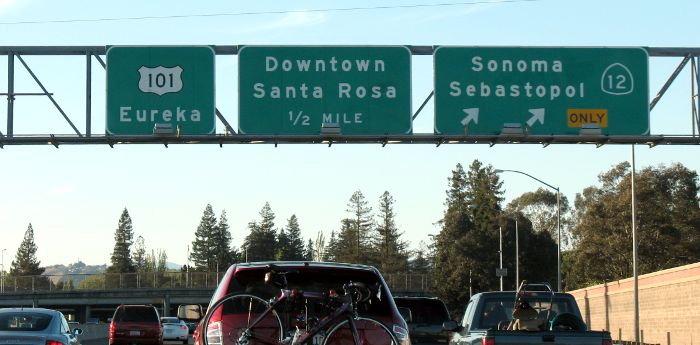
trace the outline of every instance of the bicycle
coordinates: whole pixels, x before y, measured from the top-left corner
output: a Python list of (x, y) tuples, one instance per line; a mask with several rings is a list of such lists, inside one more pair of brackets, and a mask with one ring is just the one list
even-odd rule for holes
[[(284, 271), (272, 265), (265, 275), (265, 284), (279, 288), (279, 294), (268, 301), (254, 294), (242, 293), (234, 293), (226, 296), (210, 307), (203, 321), (203, 345), (298, 345), (302, 344), (313, 345), (399, 345), (399, 341), (395, 334), (383, 323), (371, 317), (358, 315), (358, 305), (365, 303), (372, 297), (372, 289), (363, 283), (351, 281), (343, 285), (344, 294), (337, 294), (333, 289), (326, 293), (289, 289), (286, 276), (296, 271)], [(284, 324), (279, 313), (284, 311), (287, 317), (294, 316), (294, 322), (286, 322), (289, 331), (285, 332)], [(320, 319), (309, 314), (319, 308), (325, 311)]]

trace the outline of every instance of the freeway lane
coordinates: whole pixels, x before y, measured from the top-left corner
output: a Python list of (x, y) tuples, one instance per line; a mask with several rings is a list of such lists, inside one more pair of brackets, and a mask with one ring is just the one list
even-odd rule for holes
[[(91, 339), (81, 340), (81, 344), (84, 345), (108, 345), (108, 339), (105, 335), (105, 337), (93, 338)], [(164, 341), (164, 345), (166, 345), (183, 344), (179, 341), (171, 341), (167, 340), (169, 341)], [(193, 344), (192, 335), (190, 335), (188, 343)]]
[[(105, 324), (91, 325), (82, 324), (77, 327), (83, 330), (83, 334), (79, 335), (79, 340), (82, 345), (108, 345), (108, 330), (109, 324)], [(179, 341), (165, 341), (164, 343), (165, 345), (176, 344), (180, 345), (183, 344)], [(193, 343), (192, 336), (190, 334), (188, 343), (191, 344)]]

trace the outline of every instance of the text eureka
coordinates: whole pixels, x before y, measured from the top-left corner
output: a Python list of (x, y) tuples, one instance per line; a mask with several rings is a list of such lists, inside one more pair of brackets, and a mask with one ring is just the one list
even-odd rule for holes
[[(281, 72), (324, 73), (328, 72), (339, 73), (347, 72), (376, 73), (386, 72), (385, 61), (380, 59), (338, 59), (334, 56), (328, 59), (279, 59), (273, 56), (265, 56), (265, 72)], [(260, 99), (267, 97), (274, 99), (294, 99), (298, 98), (305, 99), (312, 98), (321, 100), (324, 96), (324, 87), (319, 85), (308, 85), (304, 82), (293, 85), (267, 85), (262, 82), (258, 82), (253, 85), (253, 97)], [(346, 82), (338, 82), (337, 87), (337, 98), (342, 99), (363, 99), (368, 98), (375, 99), (386, 98), (393, 99), (397, 97), (397, 91), (395, 86), (379, 85), (356, 85)]]
[(177, 107), (174, 109), (137, 109), (135, 110), (128, 106), (121, 106), (119, 109), (119, 122), (132, 122), (132, 120), (136, 122), (154, 122), (158, 121), (169, 122), (173, 121), (178, 122), (201, 122), (201, 112), (197, 109), (188, 109)]

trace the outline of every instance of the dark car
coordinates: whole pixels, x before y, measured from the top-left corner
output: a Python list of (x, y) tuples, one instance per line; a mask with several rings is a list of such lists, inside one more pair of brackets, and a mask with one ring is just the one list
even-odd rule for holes
[(406, 320), (409, 328), (409, 332), (412, 344), (447, 344), (451, 333), (443, 328), (443, 323), (450, 320), (449, 313), (444, 303), (439, 299), (435, 297), (395, 297), (394, 300), (397, 306), (403, 311), (402, 314)]
[(157, 309), (151, 305), (120, 305), (116, 309), (109, 327), (109, 345), (129, 345), (134, 344), (159, 345), (163, 345), (163, 330)]
[[(320, 292), (331, 295), (342, 292), (344, 284), (351, 282), (359, 283), (374, 287), (369, 303), (364, 303), (358, 311), (359, 315), (379, 321), (396, 336), (400, 345), (410, 345), (406, 324), (394, 302), (389, 288), (378, 270), (371, 266), (352, 264), (317, 262), (260, 262), (235, 264), (229, 268), (219, 284), (209, 304), (210, 308), (233, 294), (244, 294), (260, 301), (267, 301), (276, 296), (281, 290), (273, 284), (265, 284), (266, 273), (270, 272), (272, 268), (292, 273), (286, 274), (285, 282), (291, 291)], [(294, 315), (284, 310), (265, 319), (263, 327), (267, 337), (283, 338), (292, 337), (300, 319), (306, 320), (312, 323), (328, 315), (327, 305), (319, 305), (317, 300), (297, 301), (306, 311), (301, 315)], [(237, 317), (239, 306), (235, 303), (222, 302), (222, 307), (207, 311), (212, 315), (209, 321), (211, 329), (207, 329), (207, 345), (219, 344), (225, 339), (230, 339), (232, 333), (235, 338), (235, 331), (220, 329), (226, 325), (232, 325)], [(382, 336), (369, 322), (367, 328), (358, 323), (357, 329), (364, 332), (363, 343), (372, 337)], [(205, 318), (198, 326), (194, 333), (194, 345), (204, 345), (202, 337)], [(255, 318), (260, 312), (256, 309), (243, 316), (245, 328), (245, 318)], [(251, 306), (243, 304), (244, 311)], [(227, 338), (223, 338), (223, 334), (230, 334)], [(278, 329), (285, 333), (280, 335)], [(297, 309), (291, 309), (295, 314)]]

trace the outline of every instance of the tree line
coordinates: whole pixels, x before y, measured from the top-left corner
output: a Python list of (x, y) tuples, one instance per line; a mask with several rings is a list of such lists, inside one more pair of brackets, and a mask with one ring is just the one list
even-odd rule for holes
[[(225, 210), (217, 217), (210, 204), (206, 205), (192, 242), (188, 258), (192, 265), (182, 267), (183, 271), (221, 271), (236, 262), (278, 260), (306, 260), (345, 262), (375, 265), (383, 273), (417, 273), (430, 275), (431, 289), (457, 313), (471, 293), (500, 289), (500, 279), (496, 275), (501, 255), (508, 274), (504, 279), (505, 289), (514, 289), (518, 283), (515, 279), (516, 231), (518, 235), (518, 271), (521, 279), (550, 282), (554, 287), (557, 280), (557, 240), (562, 244), (562, 284), (565, 291), (628, 277), (632, 275), (631, 174), (629, 163), (623, 162), (600, 174), (597, 183), (577, 194), (572, 208), (565, 196), (561, 196), (562, 239), (557, 238), (557, 193), (541, 188), (521, 195), (504, 205), (502, 180), (493, 167), (475, 159), (467, 169), (458, 163), (448, 176), (443, 216), (437, 222), (439, 231), (430, 242), (412, 250), (396, 222), (395, 200), (388, 191), (379, 196), (375, 212), (361, 191), (353, 192), (347, 203), (347, 215), (329, 235), (320, 230), (314, 238), (303, 239), (297, 216), (291, 215), (283, 226), (276, 226), (276, 216), (268, 202), (261, 208), (258, 219), (249, 221), (241, 248), (235, 248)], [(636, 173), (637, 220), (639, 268), (641, 274), (700, 261), (700, 187), (697, 173), (677, 163), (669, 166), (646, 167)], [(115, 243), (108, 272), (164, 271), (167, 254), (163, 250), (147, 252), (142, 236), (136, 239), (126, 207), (120, 217), (114, 237)], [(11, 265), (10, 275), (38, 275), (44, 272), (37, 259), (31, 223)], [(499, 253), (499, 233), (503, 239), (503, 252)]]

